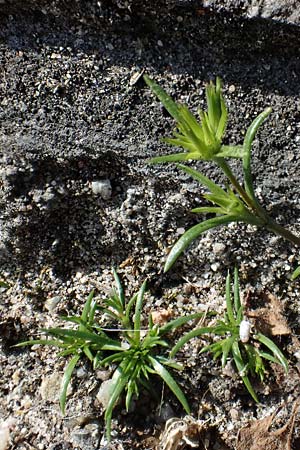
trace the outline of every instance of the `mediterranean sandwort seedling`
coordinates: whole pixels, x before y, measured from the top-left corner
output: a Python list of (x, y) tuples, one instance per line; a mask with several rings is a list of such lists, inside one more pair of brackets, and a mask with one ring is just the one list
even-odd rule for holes
[(226, 281), (226, 311), (223, 319), (217, 321), (216, 325), (208, 327), (196, 328), (182, 337), (174, 347), (171, 352), (171, 357), (175, 356), (179, 349), (191, 339), (195, 337), (208, 335), (214, 337), (214, 342), (205, 346), (201, 349), (200, 353), (209, 352), (213, 354), (214, 359), (221, 358), (222, 367), (224, 368), (229, 358), (232, 358), (237, 371), (248, 391), (255, 401), (259, 402), (258, 398), (249, 378), (258, 375), (263, 382), (266, 371), (264, 360), (273, 362), (282, 365), (286, 373), (288, 372), (288, 363), (282, 352), (272, 340), (258, 331), (254, 333), (251, 330), (251, 324), (244, 315), (243, 307), (241, 303), (237, 268), (235, 268), (234, 277), (233, 296), (231, 287), (230, 274), (228, 273)]
[[(273, 220), (259, 203), (254, 192), (251, 169), (251, 154), (252, 144), (258, 130), (261, 125), (271, 112), (271, 108), (266, 109), (254, 119), (247, 131), (242, 145), (223, 145), (223, 139), (226, 129), (228, 112), (221, 90), (221, 82), (218, 77), (215, 85), (211, 82), (206, 88), (206, 95), (208, 108), (207, 112), (198, 111), (200, 121), (190, 112), (187, 106), (175, 103), (169, 95), (157, 84), (146, 75), (144, 75), (144, 80), (161, 102), (169, 113), (175, 120), (178, 131), (174, 131), (174, 137), (163, 140), (172, 145), (182, 147), (185, 152), (151, 158), (150, 163), (176, 162), (178, 168), (184, 171), (207, 188), (210, 193), (203, 195), (213, 206), (195, 208), (192, 212), (215, 214), (215, 216), (196, 225), (185, 232), (175, 244), (168, 255), (164, 270), (168, 271), (186, 248), (206, 230), (233, 222), (242, 222), (260, 227), (264, 227), (297, 245), (300, 245), (300, 238), (278, 224)], [(225, 190), (219, 186), (200, 172), (182, 164), (183, 161), (194, 161), (197, 160), (206, 160), (214, 162), (223, 172), (231, 185)], [(243, 186), (238, 180), (227, 160), (231, 158), (241, 159), (244, 179)]]
[(85, 357), (93, 364), (96, 357), (102, 351), (112, 348), (116, 350), (120, 350), (120, 343), (110, 338), (103, 332), (95, 319), (95, 314), (97, 305), (94, 299), (94, 290), (89, 295), (85, 304), (81, 316), (74, 316), (62, 317), (63, 320), (76, 324), (78, 328), (74, 329), (56, 328), (42, 329), (41, 331), (53, 338), (49, 339), (41, 339), (25, 341), (16, 345), (18, 347), (29, 345), (37, 345), (37, 344), (54, 346), (62, 349), (58, 356), (66, 357), (72, 356), (65, 370), (61, 386), (60, 401), (61, 412), (65, 414), (67, 391), (72, 375), (77, 364), (81, 358)]
[[(203, 316), (203, 313), (195, 313), (172, 320), (161, 326), (154, 324), (150, 313), (146, 326), (143, 325), (142, 316), (142, 310), (146, 288), (146, 280), (142, 285), (138, 292), (127, 301), (118, 275), (115, 270), (113, 271), (116, 288), (111, 295), (103, 301), (104, 305), (99, 305), (95, 300), (93, 291), (89, 294), (81, 316), (61, 317), (65, 320), (76, 325), (76, 329), (55, 328), (43, 329), (43, 332), (52, 337), (51, 339), (43, 339), (31, 340), (17, 344), (17, 346), (34, 345), (38, 344), (54, 346), (62, 349), (58, 356), (71, 356), (63, 377), (60, 398), (61, 411), (65, 413), (67, 390), (75, 366), (82, 357), (86, 357), (91, 362), (94, 369), (105, 366), (113, 367), (114, 371), (111, 379), (110, 396), (105, 412), (106, 436), (110, 441), (112, 413), (118, 402), (125, 396), (125, 403), (127, 411), (130, 407), (133, 396), (138, 396), (141, 386), (154, 393), (150, 381), (155, 376), (160, 377), (176, 397), (183, 407), (186, 413), (191, 412), (187, 400), (179, 385), (170, 373), (169, 368), (181, 371), (184, 367), (168, 355), (169, 344), (164, 336), (182, 326), (191, 320), (198, 319)], [(99, 325), (97, 318), (99, 311), (106, 322), (105, 327)], [(110, 334), (119, 337), (111, 339)]]

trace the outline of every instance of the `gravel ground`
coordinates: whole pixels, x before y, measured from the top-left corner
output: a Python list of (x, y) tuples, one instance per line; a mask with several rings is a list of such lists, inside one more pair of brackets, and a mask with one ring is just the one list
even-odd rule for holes
[[(163, 274), (163, 265), (168, 249), (184, 230), (200, 220), (188, 211), (199, 204), (204, 189), (171, 166), (148, 166), (147, 158), (173, 150), (159, 140), (173, 129), (172, 121), (137, 75), (143, 70), (152, 76), (178, 100), (188, 103), (191, 108), (205, 107), (204, 85), (218, 74), (224, 82), (224, 94), (230, 113), (227, 137), (230, 143), (240, 143), (251, 120), (268, 105), (274, 110), (262, 129), (254, 146), (253, 165), (258, 197), (274, 218), (295, 233), (300, 233), (299, 197), (300, 87), (299, 28), (289, 23), (292, 2), (271, 21), (261, 13), (264, 4), (250, 15), (230, 1), (218, 6), (211, 2), (208, 8), (193, 1), (130, 1), (2, 1), (0, 5), (0, 115), (1, 123), (0, 234), (0, 279), (10, 285), (0, 291), (1, 380), (0, 385), (0, 436), (9, 435), (10, 449), (48, 449), (55, 450), (108, 448), (103, 442), (103, 409), (96, 394), (109, 372), (94, 371), (84, 362), (76, 371), (68, 399), (66, 417), (61, 416), (58, 401), (58, 388), (66, 362), (51, 348), (44, 347), (15, 349), (11, 345), (39, 335), (39, 329), (60, 324), (59, 315), (79, 314), (90, 290), (94, 288), (99, 299), (109, 292), (113, 283), (111, 267), (117, 266), (129, 294), (135, 292), (146, 277), (150, 281), (145, 312), (169, 309), (174, 317), (207, 308), (224, 312), (224, 287), (227, 270), (239, 264), (242, 291), (259, 297), (267, 290), (282, 302), (291, 333), (276, 340), (290, 360), (290, 373), (286, 377), (271, 368), (264, 384), (257, 386), (262, 404), (255, 405), (238, 379), (225, 374), (209, 355), (199, 355), (199, 341), (194, 342), (179, 355), (187, 370), (176, 376), (188, 396), (194, 419), (211, 420), (203, 443), (196, 447), (216, 450), (236, 448), (236, 433), (253, 419), (267, 416), (285, 401), (290, 407), (300, 394), (296, 336), (300, 329), (299, 282), (290, 283), (289, 276), (299, 260), (297, 248), (262, 230), (240, 224), (207, 232), (182, 256), (170, 272)], [(144, 393), (127, 414), (121, 404), (114, 414), (112, 449), (158, 448), (161, 433), (168, 418), (184, 414), (172, 396), (167, 392), (163, 395), (161, 408)], [(271, 445), (272, 450), (299, 448), (300, 424), (297, 417), (291, 447)], [(217, 181), (224, 180), (210, 163), (199, 163), (197, 167)], [(286, 423), (291, 415), (291, 408), (284, 408), (280, 424)], [(180, 448), (173, 443), (169, 450)]]

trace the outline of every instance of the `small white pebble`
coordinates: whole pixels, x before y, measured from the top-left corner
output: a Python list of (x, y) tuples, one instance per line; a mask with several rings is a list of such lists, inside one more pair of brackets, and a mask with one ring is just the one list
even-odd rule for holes
[(214, 263), (211, 265), (211, 269), (215, 272), (217, 272), (220, 266), (220, 264), (218, 263)]
[(61, 300), (61, 297), (57, 296), (55, 296), (46, 300), (45, 305), (44, 303), (44, 308), (50, 312), (53, 311)]
[(107, 180), (101, 180), (93, 181), (91, 184), (92, 192), (97, 195), (99, 195), (101, 196), (103, 200), (107, 200), (111, 197), (112, 193), (112, 188), (111, 183), (109, 179), (105, 179)]
[(213, 245), (213, 252), (216, 254), (221, 254), (225, 251), (226, 247), (227, 246), (223, 243), (218, 243), (218, 242), (214, 244)]

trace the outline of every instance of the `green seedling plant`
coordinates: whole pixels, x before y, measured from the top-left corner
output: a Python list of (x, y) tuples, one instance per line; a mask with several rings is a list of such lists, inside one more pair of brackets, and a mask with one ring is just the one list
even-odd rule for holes
[[(64, 357), (71, 356), (66, 368), (63, 378), (60, 397), (60, 403), (61, 411), (65, 414), (67, 391), (74, 368), (82, 357), (86, 357), (92, 364), (93, 369), (106, 366), (114, 367), (114, 371), (111, 379), (110, 398), (104, 414), (107, 440), (110, 442), (112, 413), (119, 401), (125, 396), (126, 410), (130, 408), (133, 396), (138, 396), (141, 386), (155, 393), (151, 388), (150, 377), (157, 376), (161, 378), (177, 398), (186, 412), (191, 413), (186, 397), (180, 387), (171, 374), (169, 369), (182, 370), (183, 366), (169, 356), (169, 343), (162, 337), (192, 320), (199, 319), (204, 313), (195, 313), (172, 320), (161, 326), (153, 323), (151, 313), (145, 328), (142, 328), (142, 310), (146, 288), (146, 280), (142, 285), (138, 292), (127, 301), (118, 274), (113, 270), (116, 287), (111, 296), (103, 301), (104, 305), (99, 305), (95, 300), (93, 291), (89, 294), (81, 315), (61, 318), (75, 325), (77, 329), (53, 328), (41, 330), (52, 338), (31, 340), (17, 344), (17, 346), (34, 345), (38, 344), (54, 346), (62, 349), (59, 355)], [(100, 312), (107, 325), (102, 326), (96, 316)], [(111, 335), (119, 337), (110, 338)]]
[(264, 360), (282, 365), (286, 373), (288, 372), (288, 364), (286, 359), (281, 351), (278, 347), (271, 339), (259, 332), (255, 333), (251, 333), (251, 325), (245, 317), (240, 298), (240, 294), (238, 274), (237, 268), (235, 268), (234, 277), (233, 296), (232, 293), (230, 274), (229, 272), (226, 279), (226, 310), (224, 318), (217, 321), (215, 326), (204, 327), (195, 329), (183, 336), (173, 348), (169, 356), (174, 357), (176, 354), (189, 340), (198, 336), (209, 335), (214, 337), (214, 342), (202, 348), (200, 353), (209, 352), (213, 354), (214, 359), (220, 358), (223, 369), (230, 357), (232, 359), (237, 371), (249, 393), (256, 402), (260, 402), (250, 380), (250, 377), (258, 376), (262, 382), (267, 371)]
[(160, 327), (153, 323), (151, 313), (146, 328), (142, 328), (142, 310), (146, 288), (146, 280), (138, 291), (127, 303), (118, 274), (114, 270), (116, 289), (111, 297), (106, 300), (105, 305), (99, 308), (109, 318), (119, 324), (118, 330), (121, 340), (121, 350), (112, 352), (106, 358), (96, 358), (95, 367), (117, 365), (112, 377), (111, 396), (105, 412), (105, 418), (108, 440), (111, 432), (111, 422), (113, 410), (124, 392), (126, 392), (125, 401), (126, 409), (129, 409), (133, 395), (138, 396), (141, 386), (153, 393), (150, 382), (150, 377), (159, 376), (176, 396), (186, 412), (191, 412), (185, 396), (180, 387), (173, 377), (168, 369), (182, 370), (183, 366), (167, 356), (161, 354), (161, 349), (168, 349), (169, 345), (163, 336), (190, 321), (202, 317), (203, 313), (197, 313), (175, 319)]
[[(253, 141), (259, 128), (271, 112), (271, 108), (267, 108), (254, 119), (247, 131), (242, 145), (223, 145), (228, 116), (227, 108), (222, 93), (221, 82), (218, 77), (215, 84), (211, 83), (206, 87), (207, 113), (199, 109), (198, 113), (200, 120), (185, 106), (177, 103), (156, 83), (144, 74), (144, 80), (176, 122), (176, 130), (173, 138), (167, 138), (163, 140), (172, 145), (182, 147), (185, 152), (155, 157), (150, 160), (152, 164), (171, 162), (177, 163), (177, 167), (205, 186), (210, 192), (203, 196), (210, 202), (211, 206), (195, 208), (192, 212), (213, 214), (214, 216), (188, 229), (179, 239), (172, 248), (167, 258), (164, 270), (168, 271), (187, 247), (204, 232), (210, 229), (233, 222), (242, 222), (260, 227), (264, 227), (297, 245), (300, 245), (300, 238), (278, 224), (272, 219), (258, 201), (255, 195), (251, 169), (251, 153)], [(200, 172), (185, 165), (181, 162), (196, 160), (205, 160), (214, 162), (224, 173), (228, 181), (227, 189), (222, 188)], [(241, 185), (228, 162), (231, 157), (241, 161), (244, 181)]]
[(65, 414), (67, 391), (74, 370), (80, 359), (86, 357), (93, 365), (96, 357), (99, 358), (99, 352), (110, 349), (114, 349), (116, 351), (120, 349), (120, 343), (112, 339), (103, 332), (95, 319), (95, 315), (97, 304), (94, 299), (94, 290), (89, 295), (80, 316), (76, 316), (60, 317), (65, 321), (70, 322), (76, 325), (76, 329), (55, 328), (43, 329), (41, 331), (52, 338), (30, 340), (17, 344), (16, 347), (28, 345), (35, 345), (39, 344), (57, 347), (61, 349), (58, 356), (65, 357), (71, 356), (64, 373), (61, 385), (60, 402), (60, 407), (63, 414)]

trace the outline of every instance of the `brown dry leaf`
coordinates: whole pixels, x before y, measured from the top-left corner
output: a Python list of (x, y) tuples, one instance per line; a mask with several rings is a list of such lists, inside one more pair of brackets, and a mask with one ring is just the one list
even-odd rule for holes
[(158, 325), (161, 326), (168, 322), (169, 319), (173, 317), (173, 311), (170, 309), (159, 309), (159, 310), (151, 312), (151, 315), (153, 323)]
[[(291, 330), (284, 316), (284, 307), (282, 303), (274, 295), (267, 291), (260, 292), (260, 298), (264, 301), (265, 306), (255, 309), (247, 310), (246, 314), (248, 318), (253, 319), (255, 328), (263, 333), (268, 335), (275, 336), (287, 335), (291, 334)], [(248, 299), (248, 308), (250, 303)]]
[(206, 443), (204, 446), (203, 442), (205, 439), (205, 434), (208, 429), (215, 426), (209, 423), (209, 420), (197, 420), (190, 416), (186, 416), (182, 418), (171, 418), (166, 423), (165, 429), (160, 438), (159, 450), (182, 450), (186, 448), (193, 448), (202, 449), (207, 448)]
[(279, 408), (271, 415), (263, 419), (254, 421), (241, 429), (239, 431), (237, 439), (237, 445), (236, 450), (292, 450), (291, 444), (295, 418), (300, 405), (300, 401), (298, 398), (294, 404), (290, 419), (288, 421), (284, 426), (274, 431), (269, 431), (273, 421), (280, 408)]

